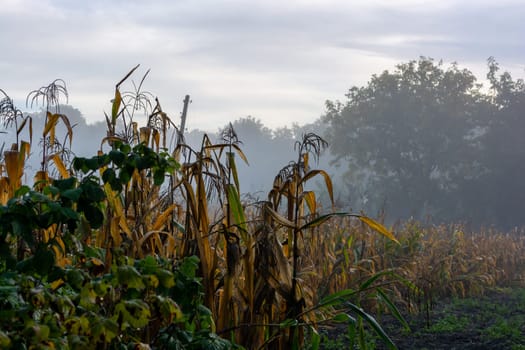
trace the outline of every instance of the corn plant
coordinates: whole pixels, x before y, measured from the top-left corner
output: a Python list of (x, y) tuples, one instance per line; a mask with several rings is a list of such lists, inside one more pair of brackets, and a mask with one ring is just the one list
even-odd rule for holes
[[(61, 79), (30, 94), (27, 102), (42, 104), (46, 109), (46, 121), (43, 133), (43, 157), (39, 184), (26, 199), (28, 206), (38, 205), (52, 222), (25, 229), (26, 245), (19, 245), (20, 261), (33, 256), (50, 262), (44, 248), (52, 252), (54, 264), (61, 268), (77, 263), (74, 254), (93, 248), (104, 253), (90, 259), (90, 267), (100, 273), (110, 274), (124, 266), (123, 259), (142, 260), (154, 256), (171, 261), (176, 265), (194, 255), (195, 277), (202, 286), (202, 305), (209, 313), (209, 325), (222, 336), (252, 348), (298, 348), (303, 346), (307, 333), (313, 346), (319, 342), (318, 327), (329, 322), (347, 322), (358, 346), (365, 347), (365, 323), (369, 326), (393, 349), (393, 344), (369, 312), (391, 312), (405, 325), (394, 303), (416, 307), (413, 299), (455, 293), (462, 295), (490, 281), (489, 272), (500, 262), (499, 275), (510, 280), (517, 276), (507, 270), (521, 261), (504, 258), (490, 250), (491, 241), (480, 239), (473, 240), (483, 251), (482, 260), (473, 260), (470, 242), (459, 226), (454, 229), (453, 240), (448, 235), (449, 231), (439, 228), (421, 235), (410, 228), (400, 229), (396, 235), (376, 221), (363, 215), (335, 212), (333, 206), (333, 185), (326, 171), (312, 168), (327, 143), (316, 134), (306, 134), (296, 144), (297, 158), (278, 173), (266, 201), (250, 203), (242, 199), (237, 169), (239, 159), (248, 164), (239, 138), (230, 123), (215, 143), (205, 134), (199, 148), (195, 149), (186, 144), (183, 137), (189, 98), (185, 99), (183, 119), (178, 129), (152, 94), (142, 89), (147, 73), (127, 92), (123, 87), (137, 70), (137, 65), (116, 85), (110, 113), (106, 115), (107, 135), (103, 138), (98, 155), (90, 158), (76, 158), (69, 164), (65, 147), (57, 147), (56, 125), (60, 120), (67, 126), (63, 146), (72, 140), (72, 129), (66, 116), (60, 115), (58, 97), (68, 95)], [(318, 178), (322, 179), (332, 207), (326, 214), (318, 201), (317, 193), (309, 189), (309, 183)], [(10, 126), (15, 126), (18, 135), (31, 121), (9, 113)], [(136, 121), (139, 112), (144, 112), (146, 123), (142, 128)], [(20, 179), (20, 173), (9, 170), (6, 178)], [(52, 174), (47, 170), (51, 160), (57, 172)], [(516, 255), (520, 250), (520, 242), (514, 242)], [(415, 264), (414, 256), (426, 263)], [(173, 134), (176, 138), (175, 144), (169, 141)], [(167, 328), (178, 333), (178, 327)]]
[[(44, 129), (42, 133), (42, 154), (41, 167), (35, 178), (35, 182), (42, 181), (47, 181), (49, 176), (48, 171), (48, 163), (52, 159), (61, 177), (66, 178), (70, 176), (64, 163), (64, 158), (69, 155), (65, 145), (68, 140), (71, 147), (73, 136), (73, 132), (71, 124), (67, 116), (60, 113), (60, 97), (63, 96), (68, 100), (68, 93), (65, 82), (61, 79), (56, 79), (48, 85), (32, 91), (28, 95), (26, 99), (26, 105), (32, 107), (40, 103), (45, 110), (45, 118)], [(66, 128), (66, 135), (64, 141), (60, 142), (56, 136), (56, 127), (60, 119)]]
[[(0, 88), (0, 92), (3, 96), (0, 102), (0, 115), (4, 128), (8, 129), (14, 126), (16, 140), (7, 151), (3, 151), (5, 145), (2, 145), (2, 151), (0, 166), (0, 203), (5, 204), (9, 198), (13, 197), (15, 192), (22, 184), (22, 179), (24, 172), (25, 163), (30, 153), (32, 138), (32, 118), (29, 116), (25, 116), (21, 110), (15, 106), (13, 100)], [(26, 128), (28, 131), (28, 140), (21, 140), (21, 134)]]

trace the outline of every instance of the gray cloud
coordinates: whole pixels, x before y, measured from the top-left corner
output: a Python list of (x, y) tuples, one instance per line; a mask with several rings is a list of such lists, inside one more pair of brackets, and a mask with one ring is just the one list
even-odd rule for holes
[(215, 129), (230, 120), (253, 114), (269, 126), (280, 126), (294, 122), (311, 122), (323, 112), (324, 100), (340, 98), (351, 85), (366, 83), (370, 75), (392, 67), (397, 63), (424, 55), (449, 62), (455, 61), (482, 74), (487, 56), (495, 56), (502, 66), (521, 76), (523, 72), (525, 45), (523, 41), (525, 8), (520, 1), (383, 1), (210, 1), (108, 1), (96, 0), (81, 2), (45, 0), (7, 0), (0, 9), (1, 55), (2, 88), (22, 102), (26, 92), (59, 77), (67, 81), (71, 97), (69, 103), (80, 109), (90, 121), (101, 120), (104, 110), (108, 110), (115, 83), (135, 64), (142, 63), (141, 75), (148, 68), (153, 68), (145, 87), (158, 96), (166, 110), (177, 117), (184, 94), (192, 94), (190, 127)]

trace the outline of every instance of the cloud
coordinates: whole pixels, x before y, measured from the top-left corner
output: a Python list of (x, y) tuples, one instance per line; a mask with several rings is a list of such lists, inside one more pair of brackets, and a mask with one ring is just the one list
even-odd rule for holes
[(97, 0), (78, 2), (59, 0), (7, 0), (0, 10), (0, 32), (9, 34), (0, 36), (2, 88), (22, 101), (21, 95), (60, 76), (68, 83), (72, 104), (79, 108), (90, 121), (101, 120), (103, 110), (109, 110), (114, 84), (139, 62), (143, 69), (133, 78), (138, 82), (148, 67), (152, 69), (145, 87), (159, 97), (165, 110), (178, 115), (185, 94), (192, 94), (195, 127), (214, 129), (232, 119), (253, 114), (272, 127), (298, 122), (311, 122), (323, 112), (324, 100), (340, 98), (353, 85), (366, 83), (371, 74), (393, 68), (396, 64), (422, 55), (472, 65), (480, 72), (488, 56), (495, 56), (504, 68), (511, 67), (513, 73), (523, 74), (525, 6), (518, 1), (434, 1), (412, 0), (392, 1), (380, 0), (366, 1), (210, 1), (108, 1)]

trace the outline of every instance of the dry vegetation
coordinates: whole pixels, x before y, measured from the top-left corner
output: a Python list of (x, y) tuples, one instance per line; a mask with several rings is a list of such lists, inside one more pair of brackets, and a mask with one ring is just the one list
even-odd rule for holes
[[(59, 80), (30, 94), (29, 103), (41, 102), (47, 113), (46, 125), (41, 135), (42, 167), (35, 177), (35, 189), (51, 199), (58, 199), (58, 194), (49, 189), (55, 179), (75, 178), (70, 192), (61, 197), (77, 200), (70, 208), (82, 213), (71, 237), (69, 224), (51, 223), (46, 227), (31, 230), (34, 241), (48, 244), (57, 265), (64, 268), (75, 263), (75, 255), (87, 247), (101, 248), (105, 253), (102, 259), (90, 259), (100, 276), (111, 271), (119, 256), (137, 259), (152, 256), (165, 258), (176, 263), (189, 256), (197, 256), (204, 295), (203, 303), (211, 312), (215, 333), (247, 348), (277, 348), (286, 349), (303, 346), (305, 341), (315, 348), (320, 339), (316, 332), (317, 326), (335, 321), (346, 321), (361, 333), (363, 320), (372, 324), (388, 345), (389, 340), (370, 315), (378, 312), (429, 311), (434, 298), (451, 295), (465, 296), (482, 294), (488, 287), (521, 284), (524, 276), (525, 238), (522, 232), (500, 233), (489, 230), (478, 233), (467, 233), (460, 225), (424, 227), (415, 222), (406, 223), (389, 230), (368, 217), (343, 213), (321, 213), (314, 192), (305, 189), (306, 182), (321, 177), (331, 198), (333, 191), (331, 180), (324, 171), (311, 168), (326, 142), (315, 134), (308, 134), (296, 143), (297, 158), (279, 172), (265, 202), (249, 203), (241, 199), (241, 191), (236, 169), (238, 161), (248, 162), (242, 151), (242, 144), (231, 127), (225, 130), (220, 141), (214, 142), (204, 135), (200, 149), (193, 149), (184, 143), (184, 136), (149, 93), (141, 91), (142, 80), (134, 92), (121, 92), (121, 86), (137, 68), (117, 84), (111, 114), (106, 116), (108, 133), (102, 141), (99, 156), (69, 160), (67, 147), (74, 134), (68, 117), (59, 113), (59, 97), (67, 97), (66, 85)], [(6, 95), (0, 107), (5, 126), (16, 130), (17, 141), (1, 158), (0, 203), (5, 206), (11, 198), (24, 198), (21, 189), (25, 161), (34, 147), (30, 117), (25, 117)], [(18, 262), (35, 254), (27, 237), (9, 234), (7, 238)], [(98, 203), (85, 202), (75, 196), (80, 184), (97, 187), (90, 195), (101, 198)], [(143, 110), (148, 117), (146, 126), (140, 128), (134, 120), (134, 114)], [(60, 143), (56, 130), (57, 123), (63, 123), (68, 131)], [(175, 140), (169, 140), (170, 130), (175, 130)], [(58, 288), (65, 281), (58, 279), (53, 288)]]

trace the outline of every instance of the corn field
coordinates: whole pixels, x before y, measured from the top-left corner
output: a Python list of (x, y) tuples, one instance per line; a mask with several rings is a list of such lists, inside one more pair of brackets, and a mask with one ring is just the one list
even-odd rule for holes
[[(102, 139), (99, 154), (91, 158), (71, 158), (68, 151), (74, 136), (71, 120), (60, 112), (60, 103), (68, 97), (65, 82), (58, 80), (29, 94), (27, 104), (41, 105), (46, 112), (45, 130), (33, 132), (31, 118), (18, 110), (5, 92), (0, 104), (0, 112), (5, 128), (15, 130), (16, 142), (3, 152), (0, 161), (0, 203), (5, 206), (24, 199), (28, 189), (23, 183), (26, 161), (40, 144), (41, 167), (34, 176), (33, 190), (41, 194), (39, 206), (55, 200), (67, 208), (60, 220), (46, 218), (48, 225), (30, 229), (26, 235), (9, 233), (5, 237), (6, 246), (18, 262), (27, 261), (43, 245), (52, 252), (54, 264), (63, 270), (80, 263), (77, 257), (94, 248), (104, 253), (98, 258), (88, 258), (89, 268), (95, 279), (111, 273), (123, 258), (139, 261), (153, 256), (165, 259), (177, 267), (188, 257), (198, 257), (197, 277), (202, 286), (203, 304), (210, 312), (211, 330), (223, 338), (248, 349), (288, 349), (319, 346), (318, 327), (344, 321), (362, 331), (362, 320), (369, 322), (390, 348), (396, 348), (371, 315), (385, 312), (396, 314), (404, 327), (402, 312), (429, 312), (435, 299), (451, 295), (464, 296), (478, 295), (493, 286), (523, 285), (525, 269), (525, 235), (520, 231), (502, 233), (489, 230), (472, 233), (460, 225), (424, 226), (416, 222), (407, 222), (389, 228), (364, 215), (337, 212), (335, 208), (323, 213), (315, 192), (305, 189), (311, 179), (321, 179), (332, 203), (334, 189), (329, 175), (314, 164), (327, 143), (317, 134), (306, 134), (294, 144), (298, 155), (277, 174), (265, 200), (251, 203), (243, 200), (237, 169), (239, 162), (249, 163), (243, 152), (241, 138), (230, 125), (216, 142), (204, 135), (199, 149), (193, 148), (184, 142), (184, 125), (188, 110), (188, 97), (184, 106), (182, 123), (177, 125), (161, 107), (160, 102), (141, 88), (147, 73), (132, 92), (122, 92), (121, 88), (137, 70), (138, 65), (116, 84), (110, 113), (106, 115), (107, 135)], [(147, 338), (155, 322), (152, 318), (137, 328), (143, 329), (133, 342), (142, 346), (154, 345), (154, 338)], [(147, 113), (147, 125), (139, 126), (135, 120), (138, 112)], [(53, 291), (70, 282), (62, 277), (52, 280)], [(57, 135), (58, 124), (65, 126), (66, 135)], [(74, 223), (69, 218), (74, 211), (82, 213)], [(110, 349), (109, 342), (100, 341), (97, 346)]]

